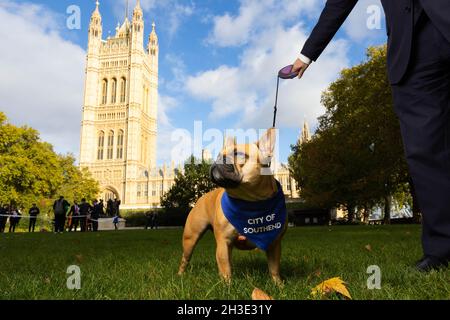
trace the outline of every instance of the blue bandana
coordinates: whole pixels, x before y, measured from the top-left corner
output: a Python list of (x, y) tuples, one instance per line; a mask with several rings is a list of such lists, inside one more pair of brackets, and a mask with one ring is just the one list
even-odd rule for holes
[(221, 201), (222, 208), (226, 218), (237, 230), (241, 235), (246, 237), (259, 248), (266, 251), (271, 243), (275, 240), (283, 229), (286, 219), (287, 212), (285, 202), (285, 198), (280, 183), (277, 181), (278, 192), (271, 198), (260, 201), (246, 201), (230, 197), (226, 192), (224, 192)]

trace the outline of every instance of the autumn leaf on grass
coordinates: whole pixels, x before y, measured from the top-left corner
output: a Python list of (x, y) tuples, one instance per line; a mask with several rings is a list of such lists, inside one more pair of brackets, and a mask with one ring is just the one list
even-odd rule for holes
[(273, 298), (266, 293), (260, 289), (259, 288), (255, 288), (252, 293), (252, 300), (274, 300)]
[(345, 282), (338, 277), (334, 277), (334, 278), (329, 279), (321, 283), (314, 288), (312, 289), (311, 294), (313, 297), (323, 297), (333, 292), (336, 292), (340, 294), (349, 299), (352, 299), (349, 292), (345, 286)]
[(79, 254), (75, 255), (75, 258), (78, 263), (82, 263), (83, 262), (83, 258), (82, 254)]
[(370, 244), (367, 244), (365, 247), (366, 250), (370, 252), (372, 251), (372, 248)]

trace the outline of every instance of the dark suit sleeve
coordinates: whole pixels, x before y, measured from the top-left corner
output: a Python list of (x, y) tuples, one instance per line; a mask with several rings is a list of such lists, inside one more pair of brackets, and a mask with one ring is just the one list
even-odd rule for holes
[(312, 31), (301, 52), (304, 55), (314, 61), (317, 60), (320, 55), (332, 39), (355, 6), (358, 0), (328, 0), (323, 11), (322, 12), (318, 22)]

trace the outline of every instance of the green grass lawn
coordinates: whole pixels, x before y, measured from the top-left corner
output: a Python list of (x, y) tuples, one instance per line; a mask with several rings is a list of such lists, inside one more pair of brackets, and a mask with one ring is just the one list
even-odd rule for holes
[[(329, 278), (339, 276), (346, 282), (353, 299), (450, 299), (450, 270), (421, 274), (415, 271), (411, 266), (421, 255), (419, 226), (338, 226), (331, 227), (290, 228), (283, 242), (282, 275), (286, 283), (282, 289), (273, 285), (267, 271), (265, 255), (259, 251), (245, 252), (234, 250), (233, 255), (233, 281), (230, 287), (219, 280), (215, 259), (215, 242), (211, 232), (207, 233), (198, 246), (185, 276), (181, 277), (176, 275), (181, 253), (181, 229), (149, 231), (130, 231), (66, 234), (39, 233), (0, 234), (0, 299), (250, 299), (253, 287), (259, 287), (277, 299), (310, 299), (311, 288)], [(67, 267), (75, 264), (81, 268), (81, 290), (72, 291), (66, 288)], [(378, 265), (382, 270), (381, 290), (367, 290), (367, 267), (371, 265)]]

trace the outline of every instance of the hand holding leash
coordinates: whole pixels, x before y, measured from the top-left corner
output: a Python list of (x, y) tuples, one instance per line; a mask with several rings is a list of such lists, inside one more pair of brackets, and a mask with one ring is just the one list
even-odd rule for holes
[(292, 79), (297, 78), (295, 77), (301, 78), (304, 72), (305, 72), (309, 65), (303, 62), (299, 59), (297, 59), (294, 64), (295, 65), (289, 65), (283, 68), (278, 72), (276, 90), (275, 103), (274, 108), (273, 123), (272, 127), (275, 128), (276, 124), (276, 120), (277, 110), (278, 99), (279, 85), (280, 79)]
[(296, 73), (299, 79), (301, 79), (304, 73), (307, 69), (309, 66), (309, 64), (304, 63), (304, 62), (297, 58), (293, 65), (291, 72), (294, 73)]

